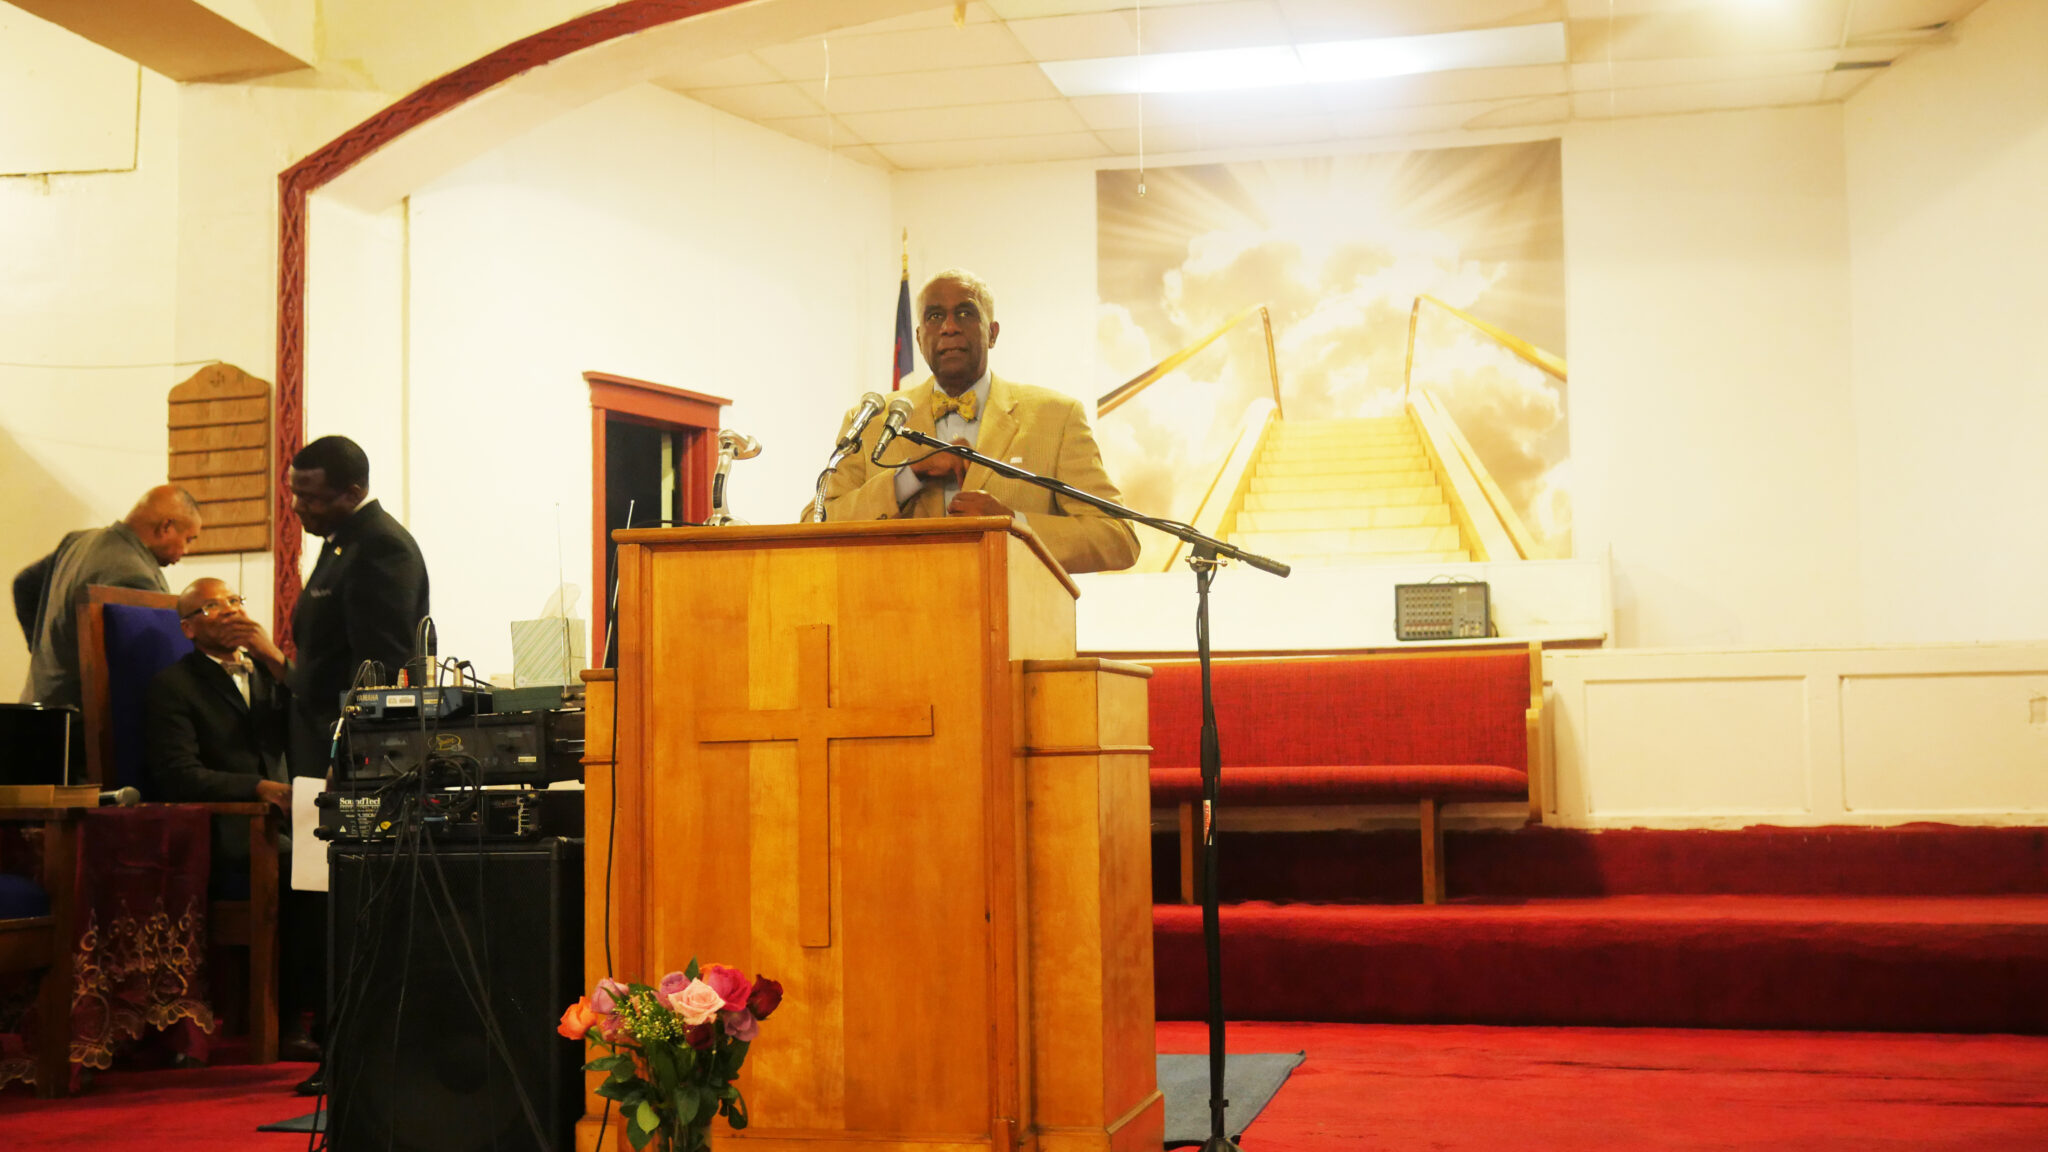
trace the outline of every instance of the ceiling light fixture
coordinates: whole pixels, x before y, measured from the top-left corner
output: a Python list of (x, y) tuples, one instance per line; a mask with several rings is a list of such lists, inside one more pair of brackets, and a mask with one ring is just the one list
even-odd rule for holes
[(1040, 62), (1041, 69), (1066, 97), (1114, 94), (1209, 92), (1322, 83), (1344, 83), (1438, 71), (1563, 63), (1567, 56), (1563, 23), (1556, 22), (1484, 30), (1288, 46), (1216, 50)]

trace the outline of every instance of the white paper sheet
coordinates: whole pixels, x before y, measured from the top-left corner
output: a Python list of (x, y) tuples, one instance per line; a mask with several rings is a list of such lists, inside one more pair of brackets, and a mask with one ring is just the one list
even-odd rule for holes
[(315, 836), (318, 820), (315, 798), (325, 790), (325, 780), (315, 777), (297, 776), (292, 778), (292, 873), (289, 886), (294, 890), (325, 892), (329, 890), (327, 844)]

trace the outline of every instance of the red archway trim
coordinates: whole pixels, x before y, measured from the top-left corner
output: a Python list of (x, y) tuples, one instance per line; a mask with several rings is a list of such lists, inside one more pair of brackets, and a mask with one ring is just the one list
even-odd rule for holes
[[(623, 0), (514, 42), (426, 84), (373, 115), (282, 172), (279, 177), (279, 238), (275, 445), (280, 473), (304, 444), (303, 424), (306, 216), (310, 195), (405, 133), (519, 74), (613, 39), (733, 6), (744, 0)], [(290, 616), (300, 590), (301, 531), (281, 481), (275, 493), (274, 625), (277, 641), (290, 650)]]

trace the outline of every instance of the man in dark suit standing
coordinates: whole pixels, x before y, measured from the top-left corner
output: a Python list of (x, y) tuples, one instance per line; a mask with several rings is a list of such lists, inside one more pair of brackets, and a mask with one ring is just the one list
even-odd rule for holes
[[(291, 696), (274, 672), (283, 668), (283, 657), (262, 626), (243, 612), (243, 601), (220, 579), (202, 578), (185, 589), (177, 605), (182, 629), (195, 648), (154, 677), (145, 696), (145, 749), (150, 800), (176, 802), (266, 802), (289, 814), (291, 790), (286, 765), (287, 725)], [(304, 1014), (318, 1011), (323, 970), (316, 898), (284, 889), (280, 894), (280, 1019), (283, 1025), (280, 1050), (287, 1059), (317, 1060), (319, 1054), (304, 1025)], [(214, 819), (212, 872), (216, 885), (233, 885), (248, 872), (249, 845), (244, 820)], [(289, 877), (291, 844), (288, 834), (279, 836), (281, 874)]]
[(419, 622), (429, 613), (428, 576), (420, 550), (406, 528), (368, 497), (369, 463), (361, 447), (343, 436), (326, 436), (311, 442), (293, 457), (287, 477), (293, 510), (308, 533), (322, 538), (317, 562), (293, 611), (292, 635), (297, 654), (288, 676), (293, 698), (291, 760), (294, 775), (326, 775), (343, 696), (356, 681), (358, 669), (367, 661), (382, 667), (382, 674), (367, 682), (390, 685), (412, 655)]

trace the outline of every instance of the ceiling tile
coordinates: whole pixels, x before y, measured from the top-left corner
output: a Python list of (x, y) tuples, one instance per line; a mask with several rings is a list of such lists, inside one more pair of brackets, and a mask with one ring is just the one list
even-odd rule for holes
[(1838, 101), (1846, 99), (1886, 70), (1882, 68), (1872, 68), (1832, 72), (1823, 77), (1821, 99), (1828, 101)]
[[(874, 34), (946, 27), (953, 27), (954, 8), (950, 3), (842, 30), (841, 34)], [(969, 25), (989, 23), (999, 18), (986, 3), (976, 0), (967, 5), (965, 22)]]
[(896, 167), (871, 145), (855, 145), (835, 150), (836, 155), (886, 171), (895, 171)]
[(836, 118), (819, 115), (801, 117), (768, 119), (758, 121), (763, 126), (813, 145), (834, 150), (861, 145), (867, 143)]
[(1133, 55), (1138, 52), (1138, 42), (1128, 13), (1101, 13), (1012, 21), (1009, 28), (1035, 60), (1089, 59)]
[(833, 77), (828, 86), (814, 80), (801, 85), (820, 105), (838, 114), (1059, 98), (1058, 91), (1035, 64), (1014, 64), (878, 76)]
[(1006, 136), (1041, 136), (1090, 131), (1089, 127), (1066, 100), (1046, 100), (984, 105), (971, 105), (843, 115), (842, 120), (865, 140), (877, 144), (960, 140)]
[(1567, 28), (1573, 61), (1682, 59), (1736, 53), (1777, 53), (1838, 47), (1849, 0), (1776, 0), (1772, 3), (1725, 3), (1714, 6), (1698, 6), (1665, 13), (1573, 20)]
[(898, 168), (911, 169), (953, 168), (986, 165), (1092, 159), (1109, 155), (1109, 151), (1094, 133), (1070, 133), (1047, 136), (997, 138), (984, 140), (880, 145), (875, 150)]
[(749, 53), (693, 65), (657, 79), (654, 83), (679, 91), (695, 89), (772, 83), (785, 78)]
[(1288, 45), (1293, 39), (1275, 0), (1221, 0), (1215, 3), (1146, 8), (1137, 27), (1140, 49), (1144, 54)]
[[(987, 0), (988, 5), (1001, 18), (1008, 21), (1073, 14), (1113, 11), (1133, 8), (1134, 0)], [(1147, 12), (1173, 4), (1188, 6), (1228, 1), (1224, 0), (1166, 0), (1148, 4)]]
[(1558, 21), (1566, 18), (1562, 0), (1440, 0), (1430, 3), (1417, 3), (1412, 0), (1277, 0), (1283, 18), (1297, 40), (1303, 42), (1406, 36)]
[(1141, 98), (1132, 94), (1081, 97), (1071, 101), (1087, 126), (1100, 130), (1137, 128), (1141, 118), (1146, 126), (1182, 125), (1249, 119), (1276, 119), (1313, 115), (1321, 110), (1310, 89), (1297, 87), (1214, 93), (1153, 94)]
[[(1295, 120), (1265, 121), (1246, 121), (1237, 123), (1148, 127), (1142, 137), (1143, 152), (1146, 156), (1260, 148), (1326, 142), (1341, 139), (1341, 134), (1331, 117), (1309, 117)], [(1140, 136), (1136, 129), (1117, 129), (1098, 134), (1116, 155), (1131, 157), (1139, 156)]]
[(1818, 101), (1823, 79), (1818, 74), (1747, 79), (1709, 83), (1575, 93), (1574, 116), (1585, 119), (1673, 114), (1689, 112), (1788, 105)]
[(1838, 52), (1832, 48), (1808, 52), (1738, 55), (1640, 61), (1618, 60), (1611, 63), (1597, 61), (1570, 65), (1571, 89), (1582, 91), (1612, 87), (1625, 88), (1706, 82), (1829, 71), (1837, 62)]
[(1851, 9), (1847, 30), (1848, 38), (1853, 39), (1905, 31), (1915, 31), (1937, 25), (1958, 21), (1979, 7), (1985, 0), (1859, 0)]
[(795, 84), (778, 83), (725, 88), (691, 89), (683, 93), (692, 99), (741, 117), (753, 120), (763, 120), (822, 114), (823, 109)]
[(1498, 101), (1465, 122), (1464, 127), (1471, 130), (1523, 127), (1567, 122), (1572, 116), (1572, 99), (1567, 94), (1527, 100)]
[(1003, 23), (986, 23), (957, 28), (950, 27), (893, 32), (879, 35), (843, 35), (760, 49), (756, 53), (785, 78), (807, 80), (841, 77), (914, 72), (934, 68), (955, 68), (1026, 62), (1031, 58)]
[(1322, 107), (1332, 112), (1479, 101), (1560, 94), (1568, 90), (1568, 74), (1563, 64), (1512, 68), (1473, 69), (1395, 77), (1348, 84), (1320, 85), (1314, 89)]

